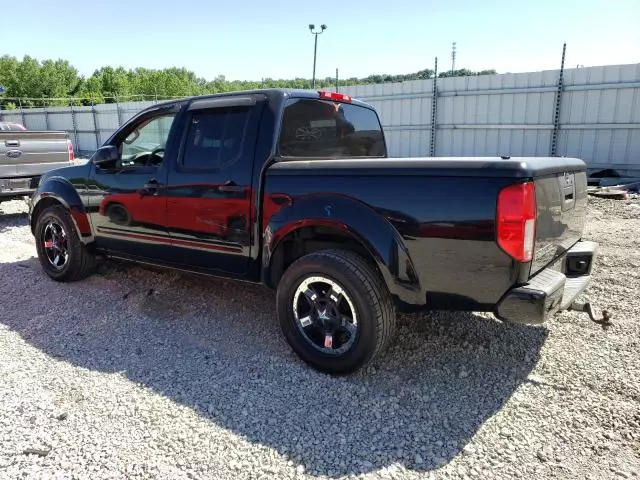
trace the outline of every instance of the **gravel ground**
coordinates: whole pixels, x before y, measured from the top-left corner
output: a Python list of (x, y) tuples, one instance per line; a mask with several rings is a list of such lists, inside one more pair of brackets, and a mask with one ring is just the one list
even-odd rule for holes
[(107, 262), (95, 276), (75, 284), (58, 284), (45, 277), (38, 265), (23, 202), (14, 201), (0, 205), (0, 478), (295, 478), (359, 476), (370, 478), (608, 478), (638, 478), (640, 467), (640, 201), (591, 200), (587, 238), (601, 242), (601, 252), (587, 296), (613, 313), (615, 325), (605, 331), (579, 313), (562, 313), (543, 327), (503, 325), (489, 315), (441, 313), (402, 317), (396, 343), (377, 364), (346, 378), (334, 378), (312, 371), (297, 359), (283, 340), (274, 316), (274, 295), (257, 286)]

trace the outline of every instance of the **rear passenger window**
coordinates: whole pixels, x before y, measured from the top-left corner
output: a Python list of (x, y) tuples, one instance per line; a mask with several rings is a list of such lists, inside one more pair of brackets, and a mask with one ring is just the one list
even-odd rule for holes
[(190, 120), (182, 162), (185, 169), (197, 169), (216, 170), (225, 168), (237, 162), (242, 153), (250, 109), (241, 107), (233, 107), (199, 111), (193, 113)]

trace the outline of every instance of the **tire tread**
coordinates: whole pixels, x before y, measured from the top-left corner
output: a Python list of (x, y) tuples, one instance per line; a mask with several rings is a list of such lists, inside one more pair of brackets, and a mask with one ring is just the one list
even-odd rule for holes
[[(318, 369), (329, 373), (340, 374), (350, 373), (364, 366), (382, 354), (390, 344), (395, 332), (396, 322), (395, 307), (390, 293), (380, 273), (372, 263), (357, 253), (340, 249), (326, 249), (310, 253), (299, 258), (290, 265), (285, 272), (278, 287), (278, 310), (282, 326), (290, 344), (306, 362)], [(368, 324), (367, 342), (368, 346), (354, 357), (346, 358), (342, 361), (332, 360), (323, 360), (319, 357), (298, 351), (301, 347), (295, 339), (297, 335), (290, 336), (288, 315), (289, 289), (293, 288), (293, 279), (309, 268), (305, 265), (313, 265), (315, 269), (320, 268), (323, 264), (340, 275), (349, 278), (349, 284), (358, 284), (358, 303), (367, 305), (366, 312), (361, 312)]]
[(376, 329), (376, 346), (369, 359), (372, 360), (381, 354), (387, 349), (392, 338), (395, 332), (396, 322), (396, 317), (394, 305), (387, 288), (378, 272), (373, 270), (372, 266), (362, 257), (356, 253), (350, 251), (337, 249), (323, 250), (310, 254), (322, 257), (329, 257), (341, 263), (349, 270), (360, 279), (372, 298), (374, 298), (374, 307), (376, 311), (376, 317), (375, 321)]

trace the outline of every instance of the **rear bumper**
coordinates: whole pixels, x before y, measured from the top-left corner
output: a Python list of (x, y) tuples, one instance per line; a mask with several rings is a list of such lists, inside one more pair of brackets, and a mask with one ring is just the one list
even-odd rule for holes
[(596, 242), (580, 241), (552, 264), (532, 277), (527, 284), (513, 288), (507, 292), (496, 306), (494, 312), (496, 316), (502, 320), (514, 323), (535, 324), (542, 324), (552, 315), (569, 307), (577, 296), (586, 288), (591, 279), (591, 269), (596, 256), (597, 246)]

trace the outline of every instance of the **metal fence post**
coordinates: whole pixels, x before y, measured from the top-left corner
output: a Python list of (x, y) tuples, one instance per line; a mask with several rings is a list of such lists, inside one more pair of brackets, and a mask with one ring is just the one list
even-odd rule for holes
[(562, 96), (564, 89), (564, 79), (563, 79), (566, 48), (566, 43), (563, 44), (562, 56), (557, 89), (555, 100), (555, 105), (553, 121), (553, 130), (550, 153), (551, 156), (557, 156), (558, 139), (560, 126), (560, 117)]
[(435, 140), (436, 133), (437, 111), (437, 57), (435, 57), (434, 77), (433, 82), (432, 101), (431, 124), (430, 149), (429, 157), (436, 157), (436, 138)]
[(118, 121), (118, 125), (121, 126), (122, 124), (121, 116), (121, 112), (119, 102), (119, 100), (117, 96), (115, 97), (116, 105), (116, 110)]
[(47, 106), (45, 97), (43, 95), (43, 108), (45, 124), (45, 129), (47, 130), (51, 129), (49, 127), (49, 123)]
[(91, 109), (93, 121), (94, 133), (96, 146), (96, 150), (99, 148), (100, 144), (100, 139), (97, 121), (97, 117), (95, 107), (92, 99), (91, 104)]
[(71, 97), (69, 100), (69, 104), (71, 112), (73, 130), (74, 138), (74, 144), (76, 151), (79, 151), (78, 137), (77, 126), (75, 111), (73, 107), (73, 103)]
[(339, 85), (338, 68), (336, 68), (336, 72), (335, 83), (336, 93), (338, 93)]
[(26, 119), (22, 104), (20, 99), (18, 99), (19, 106), (21, 114), (22, 124), (25, 128), (27, 128), (26, 121)]

